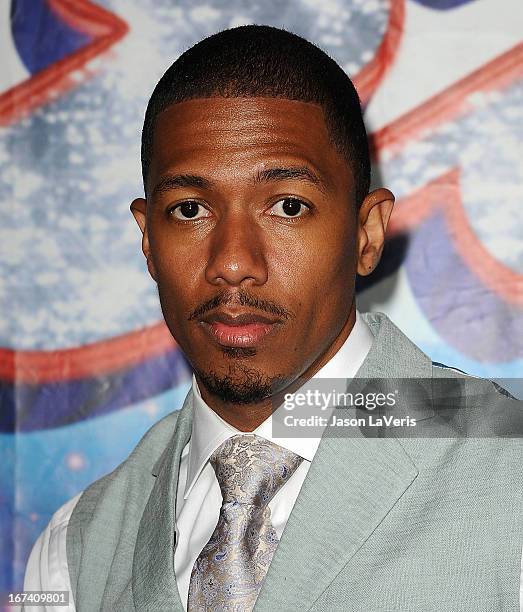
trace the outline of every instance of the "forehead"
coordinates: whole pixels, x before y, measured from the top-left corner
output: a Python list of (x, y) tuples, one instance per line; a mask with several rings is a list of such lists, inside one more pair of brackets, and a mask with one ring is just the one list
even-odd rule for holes
[(350, 173), (346, 161), (334, 147), (326, 124), (322, 107), (316, 104), (279, 98), (234, 98), (215, 97), (189, 100), (170, 106), (156, 117), (150, 173), (151, 178), (176, 167), (192, 171), (198, 169), (216, 174), (235, 172), (238, 176), (274, 163), (297, 162), (311, 166), (327, 180), (332, 181), (347, 180)]

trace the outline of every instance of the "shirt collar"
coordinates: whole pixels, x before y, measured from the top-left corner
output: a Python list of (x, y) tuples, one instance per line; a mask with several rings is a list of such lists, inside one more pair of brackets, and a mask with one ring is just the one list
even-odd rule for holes
[[(192, 382), (193, 404), (194, 411), (191, 436), (189, 447), (187, 478), (184, 494), (184, 500), (188, 497), (200, 473), (214, 450), (230, 437), (241, 432), (224, 420), (206, 404), (201, 395), (196, 379), (193, 373)], [(354, 377), (365, 359), (372, 344), (373, 334), (357, 310), (356, 321), (348, 337), (337, 352), (312, 378), (321, 378), (342, 379)], [(252, 432), (290, 450), (311, 462), (315, 454), (321, 438), (272, 438), (272, 414)], [(281, 405), (276, 411), (284, 409)]]

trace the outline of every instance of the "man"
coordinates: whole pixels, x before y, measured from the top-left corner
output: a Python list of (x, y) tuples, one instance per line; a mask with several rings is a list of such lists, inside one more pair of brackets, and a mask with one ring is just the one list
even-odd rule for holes
[[(357, 434), (279, 438), (272, 435), (272, 418), (282, 413), (281, 397), (310, 380), (415, 378), (424, 381), (449, 376), (458, 381), (467, 378), (433, 363), (382, 314), (358, 314), (354, 294), (355, 276), (371, 274), (380, 258), (394, 197), (386, 188), (369, 192), (370, 168), (367, 141), (357, 94), (345, 73), (318, 48), (291, 33), (264, 26), (244, 26), (210, 36), (182, 55), (158, 82), (147, 107), (142, 138), (142, 160), (145, 197), (134, 200), (130, 208), (143, 234), (142, 249), (158, 289), (164, 320), (194, 369), (193, 385), (182, 407), (155, 425), (123, 464), (60, 509), (34, 547), (27, 569), (26, 588), (71, 589), (77, 610), (253, 610), (375, 610), (516, 610), (522, 531), (520, 516), (521, 470), (518, 440), (404, 439), (388, 434), (386, 440)], [(449, 420), (434, 419), (434, 411), (417, 406), (421, 421), (438, 422), (446, 433)]]

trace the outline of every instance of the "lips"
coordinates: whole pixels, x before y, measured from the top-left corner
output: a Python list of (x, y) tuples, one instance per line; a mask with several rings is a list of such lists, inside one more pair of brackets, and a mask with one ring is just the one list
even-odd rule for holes
[(215, 312), (203, 318), (200, 323), (205, 331), (216, 341), (222, 346), (235, 347), (252, 347), (257, 345), (269, 334), (277, 329), (282, 321), (270, 319), (266, 317), (249, 313), (245, 313), (234, 315), (221, 312)]

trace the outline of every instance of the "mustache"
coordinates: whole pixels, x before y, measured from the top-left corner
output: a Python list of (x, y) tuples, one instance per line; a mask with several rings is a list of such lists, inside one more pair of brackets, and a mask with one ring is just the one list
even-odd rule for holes
[(232, 293), (222, 293), (217, 295), (199, 306), (189, 315), (188, 320), (191, 321), (200, 318), (208, 312), (222, 306), (235, 304), (236, 305), (248, 306), (259, 311), (268, 313), (275, 316), (285, 319), (293, 318), (294, 314), (285, 308), (271, 301), (258, 298), (250, 295), (244, 291)]

